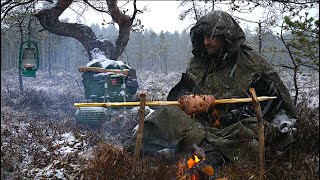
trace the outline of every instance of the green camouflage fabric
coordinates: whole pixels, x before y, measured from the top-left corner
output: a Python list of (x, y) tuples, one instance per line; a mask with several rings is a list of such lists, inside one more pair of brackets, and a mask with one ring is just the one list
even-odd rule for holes
[[(216, 99), (236, 97), (247, 97), (246, 90), (259, 79), (263, 79), (272, 89), (277, 100), (264, 106), (268, 109), (264, 117), (270, 121), (277, 109), (285, 109), (291, 117), (296, 117), (289, 93), (279, 76), (266, 61), (266, 60), (249, 46), (245, 44), (245, 35), (243, 31), (232, 17), (226, 13), (221, 11), (213, 11), (200, 19), (190, 31), (191, 40), (193, 45), (192, 51), (194, 55), (189, 64), (185, 74), (188, 78), (192, 79), (196, 86), (203, 94), (214, 95)], [(200, 146), (207, 152), (218, 152), (223, 160), (221, 161), (256, 161), (258, 158), (258, 140), (256, 124), (257, 120), (255, 117), (247, 118), (241, 120), (229, 126), (222, 129), (214, 128), (197, 116), (192, 118), (186, 114), (177, 107), (164, 107), (159, 109), (150, 116), (145, 119), (143, 143), (143, 153), (151, 153), (166, 148), (174, 149), (176, 154), (183, 154), (191, 151), (193, 144)], [(275, 145), (281, 150), (294, 141), (290, 135), (286, 134), (281, 134), (277, 128), (270, 123), (266, 121), (266, 143)], [(218, 56), (210, 57), (206, 52), (203, 42), (203, 38), (204, 34), (217, 35), (224, 35), (226, 39), (226, 46)], [(134, 135), (130, 144), (129, 149), (134, 150), (136, 135)], [(265, 94), (257, 92), (258, 96)], [(271, 92), (267, 88), (266, 92)], [(172, 100), (175, 98), (167, 98)]]
[[(291, 117), (296, 117), (295, 113), (290, 95), (286, 87), (281, 79), (264, 57), (263, 57), (249, 46), (245, 44), (245, 35), (243, 31), (232, 17), (228, 14), (222, 11), (214, 11), (201, 18), (191, 30), (191, 39), (193, 46), (193, 51), (194, 57), (190, 62), (186, 71), (187, 75), (199, 86), (204, 94), (214, 95), (216, 99), (235, 97), (247, 97), (246, 91), (247, 91), (254, 81), (261, 78), (272, 83), (272, 87), (276, 90), (277, 101), (281, 104), (279, 108), (285, 109)], [(219, 57), (210, 57), (206, 52), (203, 42), (203, 34), (222, 35), (226, 38), (226, 48)], [(265, 95), (257, 91), (257, 95)]]

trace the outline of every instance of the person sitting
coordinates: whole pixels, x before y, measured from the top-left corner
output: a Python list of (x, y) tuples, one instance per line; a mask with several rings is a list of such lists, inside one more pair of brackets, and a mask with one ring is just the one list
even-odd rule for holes
[[(180, 100), (185, 95), (212, 95), (215, 99), (248, 97), (249, 88), (254, 88), (258, 96), (276, 96), (276, 99), (260, 102), (266, 126), (266, 145), (274, 146), (277, 150), (282, 151), (294, 142), (292, 134), (283, 128), (290, 129), (290, 123), (283, 124), (277, 118), (283, 115), (288, 119), (293, 122), (296, 117), (294, 107), (288, 90), (281, 79), (264, 57), (245, 43), (245, 33), (238, 24), (228, 13), (221, 11), (213, 11), (199, 19), (190, 31), (190, 36), (193, 47), (193, 55), (179, 83), (173, 87), (167, 97), (167, 101)], [(195, 145), (201, 147), (215, 166), (221, 165), (227, 162), (240, 161), (258, 161), (258, 140), (255, 109), (249, 102), (245, 104), (226, 104), (216, 105), (208, 111), (196, 114), (192, 118), (183, 111), (184, 107), (180, 108), (173, 106), (159, 108), (145, 119), (142, 152), (146, 154), (155, 154), (160, 153), (167, 149), (171, 149), (175, 155), (190, 153)], [(136, 132), (127, 148), (129, 150), (134, 150), (136, 139)]]

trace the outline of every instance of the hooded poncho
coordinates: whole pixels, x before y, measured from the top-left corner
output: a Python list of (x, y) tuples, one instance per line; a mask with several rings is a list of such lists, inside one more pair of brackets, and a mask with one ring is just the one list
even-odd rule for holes
[[(251, 87), (255, 88), (258, 96), (266, 95), (278, 96), (276, 100), (268, 102), (264, 104), (264, 114), (270, 118), (280, 109), (285, 109), (290, 115), (294, 116), (294, 112), (289, 93), (279, 76), (266, 61), (261, 55), (245, 44), (245, 35), (243, 31), (232, 17), (226, 13), (221, 11), (214, 11), (200, 19), (191, 30), (190, 33), (193, 48), (192, 52), (194, 56), (191, 60), (185, 73), (182, 74), (182, 80), (170, 91), (167, 100), (177, 100), (181, 94), (187, 92), (192, 93), (212, 95), (218, 98), (247, 97), (246, 91)], [(258, 154), (258, 140), (255, 117), (246, 118), (222, 129), (215, 128), (205, 123), (198, 117), (191, 117), (187, 115), (177, 107), (164, 107), (157, 110), (146, 119), (144, 125), (143, 150), (146, 153), (155, 153), (159, 150), (167, 148), (174, 149), (177, 154), (188, 152), (193, 144), (201, 146), (206, 152), (218, 152), (219, 156), (213, 159), (219, 161), (219, 157), (225, 157), (231, 161), (235, 159), (242, 161), (253, 160), (257, 160)], [(225, 37), (226, 41), (226, 45), (218, 55), (213, 56), (209, 56), (206, 52), (203, 41), (203, 35), (221, 35)], [(280, 146), (284, 147), (292, 142), (289, 137), (285, 142), (280, 142)], [(134, 149), (136, 135), (134, 135), (130, 149)], [(266, 142), (269, 137), (267, 133)], [(268, 122), (267, 127), (271, 127)]]
[[(191, 28), (190, 35), (193, 48), (192, 52), (194, 56), (189, 63), (186, 73), (183, 77), (182, 82), (169, 93), (168, 100), (174, 100), (178, 98), (178, 94), (181, 94), (182, 89), (195, 93), (199, 93), (215, 96), (216, 99), (243, 97), (248, 97), (247, 92), (250, 87), (255, 87), (258, 96), (278, 96), (276, 100), (266, 102), (262, 102), (265, 117), (271, 120), (279, 109), (285, 109), (290, 116), (295, 117), (293, 105), (289, 92), (281, 79), (268, 62), (257, 52), (249, 46), (245, 44), (245, 34), (236, 21), (228, 14), (222, 11), (214, 11), (199, 19), (199, 21)], [(213, 36), (218, 35), (225, 37), (225, 46), (217, 55), (213, 56), (208, 55), (204, 46), (204, 35), (209, 35)], [(191, 82), (195, 84), (188, 88), (180, 88), (186, 85)], [(188, 81), (183, 82), (186, 78)], [(195, 86), (198, 90), (195, 91)]]

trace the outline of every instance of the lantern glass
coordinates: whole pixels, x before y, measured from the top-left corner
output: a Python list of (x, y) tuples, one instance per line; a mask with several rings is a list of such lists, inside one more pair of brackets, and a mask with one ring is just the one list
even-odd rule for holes
[(34, 48), (25, 48), (23, 52), (22, 63), (23, 67), (26, 68), (35, 68), (36, 64), (36, 49)]

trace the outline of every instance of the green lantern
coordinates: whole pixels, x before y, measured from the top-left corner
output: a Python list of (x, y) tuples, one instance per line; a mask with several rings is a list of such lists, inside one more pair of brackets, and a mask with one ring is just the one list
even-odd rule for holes
[(38, 47), (36, 43), (37, 42), (32, 41), (29, 39), (21, 44), (20, 48), (19, 57), (19, 67), (22, 71), (22, 76), (27, 77), (36, 77), (36, 71), (38, 70), (39, 66), (39, 56)]

